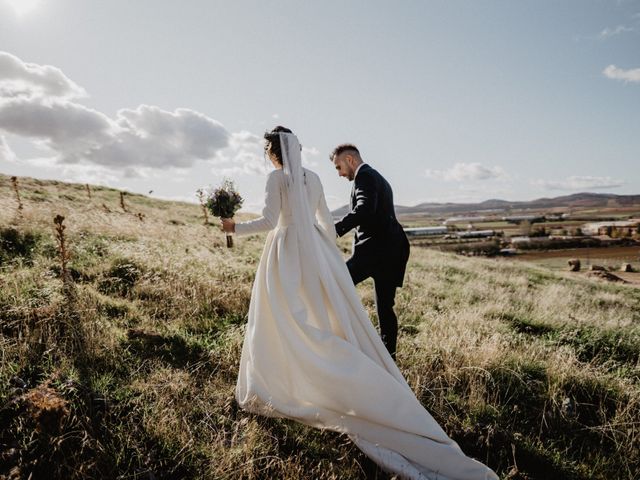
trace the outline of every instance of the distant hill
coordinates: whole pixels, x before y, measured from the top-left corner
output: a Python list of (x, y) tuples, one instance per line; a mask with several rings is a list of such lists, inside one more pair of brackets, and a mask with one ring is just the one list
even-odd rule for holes
[[(613, 201), (619, 206), (628, 206), (640, 203), (640, 195), (629, 195), (603, 194), (585, 192), (551, 198), (541, 198), (529, 201), (510, 201), (498, 199), (491, 199), (477, 203), (423, 203), (413, 206), (395, 206), (397, 214), (452, 214), (509, 210), (543, 209), (548, 208), (603, 207), (610, 206)], [(332, 212), (334, 216), (341, 216), (347, 213), (349, 205), (345, 205)]]

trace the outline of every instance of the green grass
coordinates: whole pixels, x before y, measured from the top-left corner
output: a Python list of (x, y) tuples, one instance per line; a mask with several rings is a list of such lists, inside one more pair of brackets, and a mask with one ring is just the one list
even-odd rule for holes
[[(387, 479), (346, 437), (287, 421), (248, 414), (238, 409), (233, 395), (252, 283), (264, 240), (262, 235), (237, 239), (234, 249), (227, 249), (218, 228), (204, 225), (199, 206), (126, 195), (128, 213), (119, 208), (119, 191), (94, 186), (89, 200), (84, 186), (20, 178), (24, 210), (18, 214), (8, 178), (0, 175), (0, 460), (0, 478), (32, 478)], [(403, 289), (398, 290), (396, 307), (400, 322), (398, 364), (421, 402), (467, 453), (487, 463), (505, 479), (638, 479), (640, 468), (640, 288), (609, 284), (530, 264), (459, 256), (414, 247)], [(52, 222), (56, 214), (65, 215), (74, 293), (64, 290)], [(358, 286), (364, 305), (376, 323), (372, 282)], [(341, 239), (338, 246), (348, 252), (350, 239)]]

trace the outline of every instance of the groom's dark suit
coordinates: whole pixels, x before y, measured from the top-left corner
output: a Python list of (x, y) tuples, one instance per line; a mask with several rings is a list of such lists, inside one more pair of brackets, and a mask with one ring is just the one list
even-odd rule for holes
[(356, 173), (351, 194), (350, 212), (334, 225), (338, 236), (342, 236), (352, 229), (356, 229), (352, 256), (346, 263), (355, 285), (372, 276), (375, 285), (376, 303), (382, 339), (390, 353), (395, 358), (397, 335), (397, 318), (393, 310), (396, 288), (402, 286), (409, 253), (409, 243), (402, 227), (397, 220), (395, 215), (392, 190), (388, 182), (375, 170), (364, 163)]

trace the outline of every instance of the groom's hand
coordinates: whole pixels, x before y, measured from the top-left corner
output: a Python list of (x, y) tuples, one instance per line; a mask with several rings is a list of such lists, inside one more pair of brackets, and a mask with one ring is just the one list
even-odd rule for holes
[(221, 218), (221, 228), (223, 232), (228, 233), (234, 233), (235, 231), (235, 221), (232, 219), (225, 218)]
[(375, 222), (375, 214), (378, 202), (378, 191), (375, 178), (363, 170), (356, 179), (354, 187), (354, 208), (335, 224), (336, 233), (340, 237), (356, 227)]

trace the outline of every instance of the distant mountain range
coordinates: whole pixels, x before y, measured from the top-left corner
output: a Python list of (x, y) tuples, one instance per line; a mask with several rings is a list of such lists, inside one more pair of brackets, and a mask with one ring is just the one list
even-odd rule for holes
[[(492, 199), (477, 203), (422, 203), (415, 206), (395, 206), (397, 215), (420, 214), (430, 215), (445, 214), (458, 214), (463, 213), (517, 210), (536, 210), (554, 208), (566, 208), (605, 207), (613, 205), (622, 206), (640, 205), (640, 195), (625, 195), (590, 193), (586, 192), (551, 198), (544, 198), (528, 201), (510, 201), (498, 199)], [(342, 216), (348, 212), (348, 204), (332, 211), (334, 216)]]

